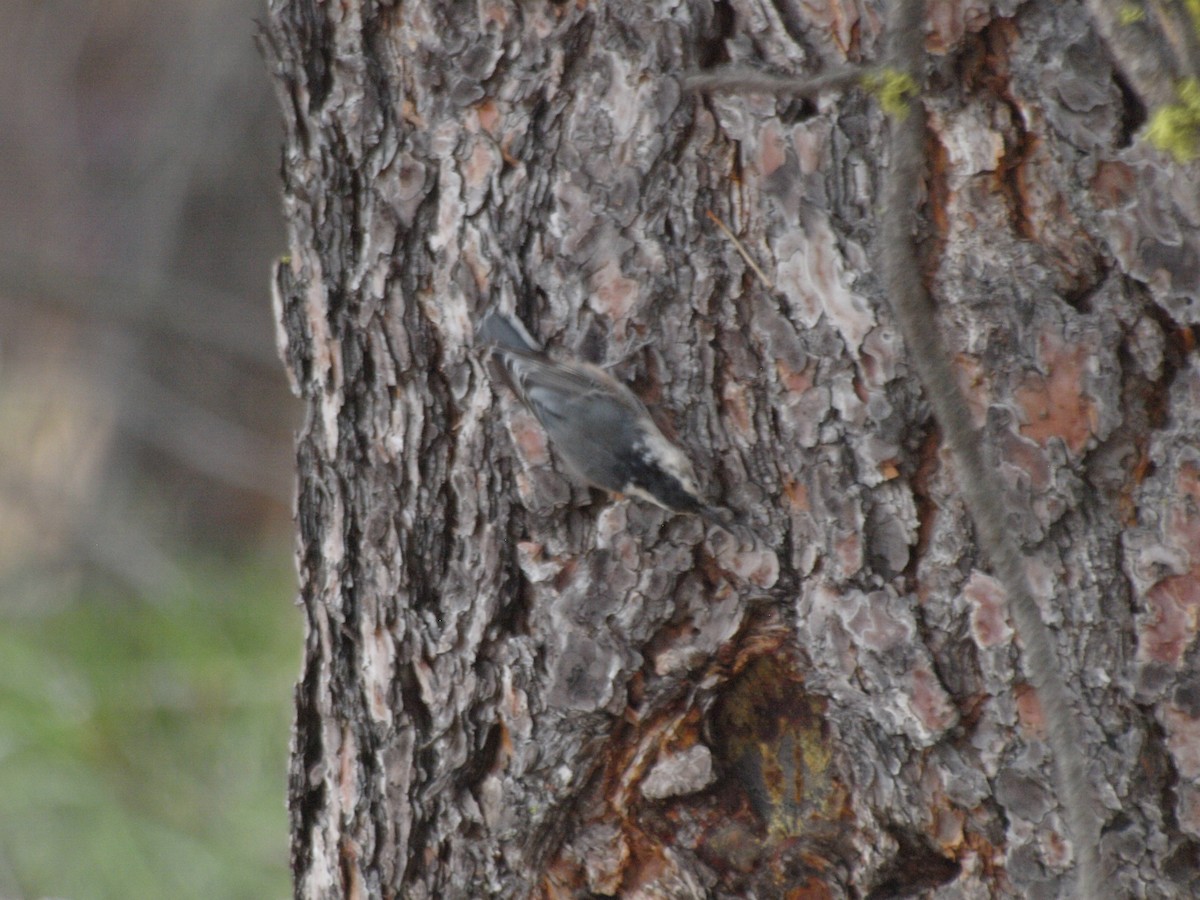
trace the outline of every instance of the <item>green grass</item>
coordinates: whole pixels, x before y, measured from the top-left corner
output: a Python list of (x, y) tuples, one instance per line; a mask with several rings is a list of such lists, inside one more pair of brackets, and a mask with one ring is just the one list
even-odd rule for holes
[(123, 898), (280, 898), (289, 896), (285, 778), (292, 684), (299, 668), (302, 617), (293, 606), (294, 578), (287, 558), (194, 566), (188, 582), (153, 598), (123, 596), (112, 589), (92, 592), (45, 616), (7, 616), (0, 601), (0, 897)]

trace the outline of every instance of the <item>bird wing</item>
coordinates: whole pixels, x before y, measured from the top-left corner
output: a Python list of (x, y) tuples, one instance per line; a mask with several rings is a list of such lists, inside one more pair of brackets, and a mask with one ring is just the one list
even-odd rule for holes
[(609, 408), (637, 416), (646, 415), (645, 407), (630, 389), (596, 366), (576, 361), (553, 362), (538, 354), (501, 351), (501, 361), (509, 375), (513, 386), (541, 420), (563, 418), (569, 411), (582, 408), (597, 410)]

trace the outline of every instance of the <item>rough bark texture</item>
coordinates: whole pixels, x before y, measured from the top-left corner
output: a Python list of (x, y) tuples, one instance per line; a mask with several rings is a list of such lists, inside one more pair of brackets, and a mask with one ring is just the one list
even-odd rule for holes
[[(1067, 880), (1073, 852), (1055, 796), (1042, 708), (1020, 674), (1021, 639), (975, 545), (954, 470), (918, 391), (885, 301), (876, 213), (887, 139), (882, 111), (859, 89), (805, 100), (684, 94), (678, 75), (725, 61), (805, 75), (882, 58), (882, 8), (870, 3), (325, 3), (272, 1), (264, 36), (288, 127), (283, 169), (291, 254), (275, 271), (282, 350), (310, 413), (298, 446), (301, 599), (309, 627), (289, 786), (298, 897), (835, 896), (1056, 897)], [(1007, 482), (1009, 520), (1083, 717), (1086, 771), (1104, 806), (1101, 852), (1117, 893), (1192, 897), (1200, 858), (1200, 695), (1195, 639), (1200, 607), (1200, 384), (1191, 349), (1200, 307), (1198, 174), (1138, 142), (1140, 79), (1120, 73), (1102, 3), (1010, 2), (929, 4), (928, 172), (922, 185), (924, 276), (991, 461)], [(536, 424), (490, 381), (473, 344), (473, 324), (489, 304), (512, 305), (549, 347), (609, 364), (662, 412), (724, 503), (747, 515), (755, 544), (636, 502), (589, 495), (559, 472)], [(727, 222), (774, 284), (763, 284), (705, 213)]]

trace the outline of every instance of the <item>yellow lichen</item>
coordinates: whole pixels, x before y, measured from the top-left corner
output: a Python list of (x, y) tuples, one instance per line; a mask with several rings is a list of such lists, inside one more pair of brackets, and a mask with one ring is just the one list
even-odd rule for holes
[(911, 75), (892, 69), (886, 69), (864, 76), (863, 85), (868, 91), (876, 96), (885, 112), (902, 120), (908, 113), (910, 100), (918, 95), (918, 87)]
[(1145, 11), (1143, 7), (1135, 3), (1125, 3), (1120, 8), (1118, 14), (1118, 20), (1120, 25), (1125, 26), (1129, 26), (1141, 21), (1145, 18)]
[(1146, 129), (1146, 138), (1154, 146), (1171, 154), (1178, 163), (1187, 163), (1196, 157), (1198, 140), (1200, 140), (1200, 82), (1194, 76), (1180, 82), (1176, 89), (1179, 102), (1158, 108), (1151, 116)]

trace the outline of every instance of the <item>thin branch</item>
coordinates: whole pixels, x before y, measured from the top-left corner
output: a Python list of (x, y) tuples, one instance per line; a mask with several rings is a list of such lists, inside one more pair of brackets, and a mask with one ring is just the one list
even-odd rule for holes
[[(1143, 106), (1152, 110), (1174, 102), (1175, 97), (1174, 84), (1183, 74), (1178, 60), (1152, 21), (1148, 21), (1145, 8), (1116, 0), (1085, 0), (1085, 7), (1126, 81)], [(1136, 19), (1125, 18), (1128, 10), (1138, 14)]]
[(737, 66), (730, 66), (710, 70), (690, 72), (682, 78), (684, 90), (700, 92), (731, 92), (773, 94), (810, 97), (828, 90), (842, 89), (858, 85), (863, 79), (880, 73), (879, 67), (848, 66), (836, 68), (818, 75), (801, 77), (775, 75)]
[[(1076, 896), (1090, 900), (1110, 893), (1102, 880), (1098, 852), (1098, 807), (1085, 772), (1086, 749), (1080, 718), (1071, 700), (1049, 630), (1042, 619), (1026, 571), (1026, 562), (1011, 532), (1006, 528), (1002, 486), (995, 469), (985, 464), (981, 437), (973, 426), (939, 331), (930, 325), (935, 321), (934, 310), (922, 281), (914, 239), (914, 187), (923, 177), (925, 122), (920, 102), (912, 102), (907, 115), (892, 118), (891, 157), (885, 177), (882, 229), (882, 262), (890, 301), (912, 361), (958, 465), (960, 487), (977, 530), (980, 545), (1007, 592), (1013, 617), (1023, 643), (1022, 663), (1027, 677), (1036, 689), (1045, 714), (1047, 735), (1053, 752), (1057, 794), (1069, 828), (1076, 861)], [(920, 79), (923, 50), (923, 0), (901, 0), (895, 5), (889, 29), (892, 55), (899, 70)]]
[(706, 214), (730, 240), (748, 265), (770, 291), (774, 292), (775, 288), (773, 283), (756, 263), (742, 243), (718, 216), (710, 210), (706, 210)]

